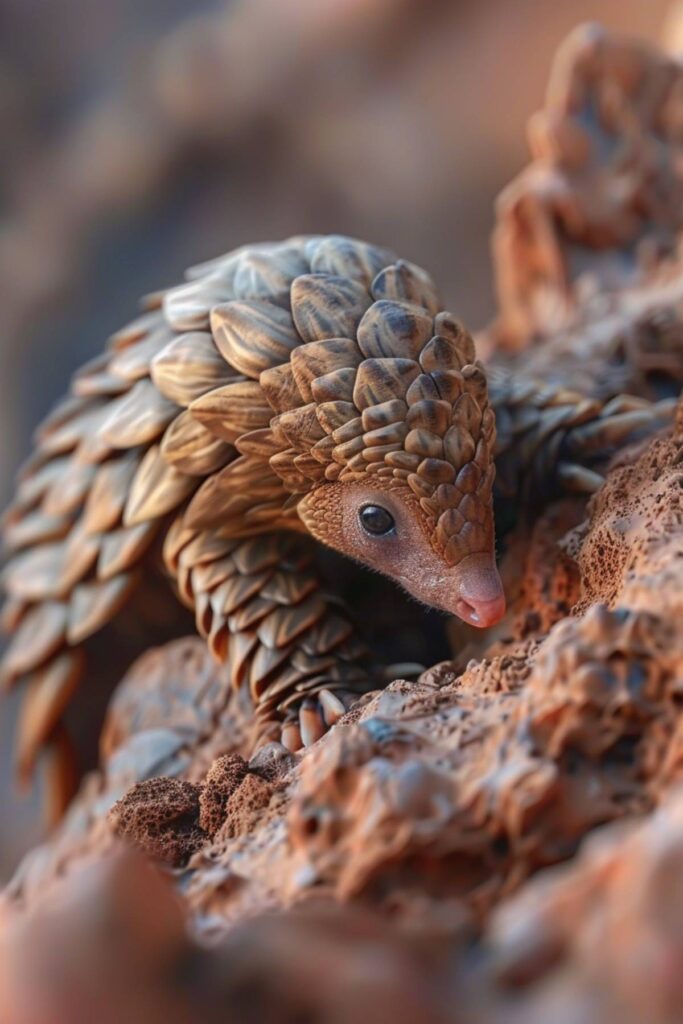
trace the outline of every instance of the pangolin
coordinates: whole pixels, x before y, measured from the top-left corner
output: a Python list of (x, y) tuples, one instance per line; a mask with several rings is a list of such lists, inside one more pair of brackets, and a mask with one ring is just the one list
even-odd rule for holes
[(493, 495), (496, 459), (502, 503), (526, 488), (538, 500), (558, 484), (589, 491), (601, 480), (590, 464), (618, 436), (658, 417), (657, 409), (624, 397), (604, 404), (530, 380), (490, 375), (476, 359), (472, 337), (442, 306), (429, 274), (383, 249), (347, 237), (316, 236), (245, 247), (189, 271), (186, 283), (148, 298), (141, 316), (110, 339), (104, 353), (75, 373), (70, 392), (36, 431), (36, 451), (19, 473), (15, 500), (5, 516), (4, 629), (12, 635), (1, 667), (7, 683), (25, 682), (26, 694), (18, 728), (17, 755), (20, 774), (29, 776), (41, 748), (47, 748), (57, 769), (59, 802), (67, 799), (68, 745), (61, 717), (86, 669), (82, 644), (121, 611), (161, 545), (164, 566), (180, 599), (194, 611), (198, 631), (227, 670), (232, 686), (250, 693), (260, 736), (279, 736), (293, 751), (314, 741), (343, 714), (354, 694), (374, 685), (372, 668), (347, 611), (322, 591), (303, 533), (389, 576), (421, 601), (485, 628), (500, 619), (506, 605), (495, 561)]

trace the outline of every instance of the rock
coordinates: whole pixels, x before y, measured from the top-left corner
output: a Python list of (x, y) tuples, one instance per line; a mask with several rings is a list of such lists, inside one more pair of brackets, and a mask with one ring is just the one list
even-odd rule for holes
[(219, 758), (212, 765), (207, 775), (199, 797), (200, 821), (201, 828), (210, 836), (214, 836), (225, 822), (226, 814), (226, 806), (247, 775), (248, 765), (240, 755), (232, 755)]
[(199, 826), (200, 810), (200, 793), (198, 788), (187, 782), (177, 779), (160, 777), (136, 784), (122, 799), (117, 802), (110, 813), (110, 818), (114, 832), (140, 848), (151, 857), (174, 867), (179, 867), (207, 840), (207, 833)]

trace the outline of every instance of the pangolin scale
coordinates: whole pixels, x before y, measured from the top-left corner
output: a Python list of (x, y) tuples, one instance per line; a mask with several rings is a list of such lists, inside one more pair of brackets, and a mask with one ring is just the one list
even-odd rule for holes
[[(311, 743), (339, 718), (354, 695), (377, 682), (348, 612), (321, 589), (303, 533), (386, 573), (427, 604), (446, 609), (479, 626), (499, 619), (505, 607), (494, 558), (493, 488), (497, 462), (500, 501), (529, 490), (538, 498), (560, 486), (589, 491), (601, 481), (594, 464), (615, 440), (666, 415), (662, 409), (628, 397), (601, 403), (524, 378), (499, 377), (476, 360), (472, 338), (454, 317), (442, 310), (434, 283), (424, 271), (384, 250), (350, 238), (317, 236), (246, 247), (189, 271), (187, 283), (150, 298), (142, 315), (110, 339), (105, 352), (75, 373), (70, 394), (37, 429), (35, 453), (19, 473), (15, 500), (5, 516), (4, 630), (12, 635), (1, 667), (7, 684), (21, 681), (27, 689), (18, 729), (17, 756), (20, 773), (28, 777), (42, 748), (55, 759), (57, 804), (68, 799), (68, 742), (61, 719), (86, 670), (82, 644), (121, 611), (144, 572), (155, 540), (162, 541), (165, 569), (216, 658), (226, 663), (232, 686), (250, 691), (260, 736), (279, 736), (291, 750)], [(368, 510), (391, 528), (372, 534), (357, 524)]]

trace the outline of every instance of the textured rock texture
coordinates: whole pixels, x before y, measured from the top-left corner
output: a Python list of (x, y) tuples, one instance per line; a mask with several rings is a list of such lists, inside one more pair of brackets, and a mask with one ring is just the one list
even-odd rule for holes
[[(683, 690), (683, 411), (671, 429), (616, 454), (604, 485), (586, 504), (581, 497), (553, 505), (534, 521), (521, 521), (507, 545), (501, 567), (511, 607), (505, 620), (486, 636), (454, 629), (455, 659), (364, 697), (316, 744), (295, 755), (273, 742), (247, 762), (248, 711), (198, 640), (183, 640), (144, 655), (119, 687), (108, 715), (101, 772), (88, 777), (58, 832), (26, 859), (0, 904), (0, 1015), (18, 1023), (99, 1019), (180, 1022), (197, 1020), (451, 1022), (677, 1022), (683, 997), (683, 733), (680, 710)], [(510, 284), (499, 321), (483, 340), (498, 363), (552, 367), (557, 379), (590, 380), (596, 394), (676, 395), (683, 377), (683, 333), (676, 299), (679, 236), (675, 120), (682, 108), (678, 65), (640, 46), (588, 30), (575, 35), (562, 52), (542, 124), (551, 126), (533, 164), (513, 188), (538, 199), (557, 150), (565, 215), (540, 218), (542, 246), (531, 232), (523, 249), (500, 243), (512, 215), (504, 199), (498, 231), (499, 276), (541, 282), (550, 254), (564, 261), (547, 288), (562, 291), (561, 315), (545, 317), (533, 286)], [(630, 192), (619, 199), (625, 161)], [(582, 260), (567, 255), (578, 238)]]
[(398, 929), (391, 919), (356, 905), (319, 900), (302, 907), (243, 919), (212, 947), (201, 947), (188, 934), (180, 904), (168, 879), (130, 851), (98, 859), (31, 915), (3, 914), (0, 943), (0, 1015), (14, 1024), (101, 1021), (105, 1024), (177, 1024), (315, 1020), (333, 1024), (370, 1018), (384, 1024), (544, 1024), (549, 1020), (571, 1023), (583, 1021), (670, 1024), (680, 1021), (682, 948), (683, 794), (679, 786), (658, 812), (641, 823), (612, 825), (593, 836), (573, 863), (542, 874), (493, 914), (484, 940), (473, 957), (470, 931), (449, 903), (438, 913), (422, 913), (409, 930)]

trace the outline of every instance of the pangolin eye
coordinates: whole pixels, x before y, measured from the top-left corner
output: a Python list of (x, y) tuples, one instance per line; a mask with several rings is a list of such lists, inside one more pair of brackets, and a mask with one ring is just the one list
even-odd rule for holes
[(362, 527), (369, 534), (375, 536), (379, 536), (386, 535), (395, 529), (395, 523), (393, 517), (387, 510), (380, 506), (376, 505), (366, 505), (359, 511), (359, 516)]

